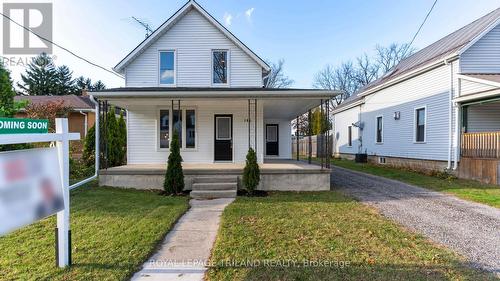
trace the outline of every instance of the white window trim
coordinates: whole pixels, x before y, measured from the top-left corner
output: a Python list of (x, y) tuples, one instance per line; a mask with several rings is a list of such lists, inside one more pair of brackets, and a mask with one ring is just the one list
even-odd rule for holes
[[(377, 115), (375, 119), (375, 144), (383, 144), (384, 142), (384, 119), (383, 115)], [(381, 142), (378, 142), (377, 140), (378, 122), (378, 118), (382, 118), (381, 129)]]
[[(231, 74), (231, 70), (230, 72), (231, 66), (231, 58), (230, 60), (231, 54), (229, 49), (212, 49), (210, 53), (211, 69), (210, 68), (211, 76), (211, 86), (214, 87), (229, 87), (231, 79), (230, 80)], [(213, 53), (216, 52), (220, 52), (223, 51), (227, 52), (227, 83), (214, 83), (214, 71), (213, 66), (214, 68), (213, 61)]]
[[(182, 137), (181, 151), (198, 151), (198, 129), (199, 131), (198, 122), (199, 124), (198, 117), (198, 110), (196, 106), (181, 106), (182, 121), (183, 139)], [(171, 148), (160, 148), (160, 110), (169, 110), (169, 140), (170, 142), (173, 132), (173, 111), (178, 109), (176, 107), (172, 108), (169, 106), (165, 107), (157, 107), (156, 112), (156, 146), (157, 152), (169, 152)], [(186, 121), (185, 123), (186, 117), (186, 110), (195, 110), (195, 148), (186, 148)]]
[[(413, 143), (416, 144), (425, 144), (427, 140), (427, 106), (425, 105), (426, 106), (422, 106), (414, 108), (414, 117), (413, 136)], [(419, 109), (424, 109), (424, 116), (425, 120), (424, 125), (424, 140), (422, 141), (417, 141), (417, 110), (421, 110)]]
[[(176, 87), (177, 77), (177, 53), (176, 49), (158, 49), (157, 51), (158, 55), (157, 60), (157, 66), (156, 70), (157, 72), (157, 83), (159, 86), (160, 87)], [(164, 52), (173, 52), (174, 56), (174, 83), (172, 84), (161, 84), (160, 71), (160, 61), (161, 53)]]
[[(347, 147), (350, 147), (351, 149), (353, 141), (353, 137), (352, 132), (353, 134), (352, 126), (348, 126), (347, 129)], [(349, 141), (349, 129), (351, 133), (350, 135), (351, 139)]]

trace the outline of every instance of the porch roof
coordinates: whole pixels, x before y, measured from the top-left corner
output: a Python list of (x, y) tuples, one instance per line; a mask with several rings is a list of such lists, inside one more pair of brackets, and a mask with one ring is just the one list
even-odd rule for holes
[(240, 98), (245, 99), (288, 98), (323, 99), (332, 98), (342, 93), (340, 91), (317, 89), (303, 89), (281, 88), (273, 88), (241, 87), (237, 88), (231, 87), (122, 87), (89, 92), (89, 94), (99, 99), (120, 98), (172, 98), (176, 99), (180, 98), (185, 99), (214, 98)]

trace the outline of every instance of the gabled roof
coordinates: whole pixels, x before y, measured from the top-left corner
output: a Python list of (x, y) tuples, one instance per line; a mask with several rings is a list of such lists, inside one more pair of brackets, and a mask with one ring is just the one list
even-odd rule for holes
[(397, 65), (387, 74), (369, 84), (360, 90), (360, 95), (364, 95), (368, 94), (377, 88), (381, 88), (385, 84), (421, 68), (429, 64), (456, 56), (462, 53), (489, 31), (500, 23), (500, 8), (495, 10), (452, 33), (426, 47), (403, 60)]
[(143, 41), (123, 59), (113, 68), (116, 72), (123, 73), (124, 68), (139, 55), (173, 26), (185, 15), (190, 11), (194, 9), (201, 14), (212, 24), (230, 40), (241, 49), (262, 67), (267, 72), (271, 71), (268, 64), (251, 50), (204, 9), (199, 4), (193, 0), (189, 0), (186, 4), (179, 9), (175, 14), (168, 19), (149, 36)]
[(93, 110), (95, 107), (91, 100), (89, 96), (78, 96), (74, 95), (56, 96), (50, 96), (44, 95), (42, 96), (15, 96), (14, 99), (16, 101), (21, 101), (28, 100), (32, 104), (42, 104), (50, 102), (61, 102), (62, 100), (64, 106), (70, 107), (74, 109), (85, 110)]

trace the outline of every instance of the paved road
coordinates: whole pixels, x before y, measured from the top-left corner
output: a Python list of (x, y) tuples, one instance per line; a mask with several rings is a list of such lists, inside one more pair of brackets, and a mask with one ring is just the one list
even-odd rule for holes
[(459, 199), (455, 197), (432, 191), (400, 182), (336, 167), (332, 168), (332, 188), (346, 193), (380, 210), (382, 214), (417, 232), (421, 233), (432, 240), (449, 247), (466, 256), (474, 267), (482, 268), (500, 275), (500, 209)]

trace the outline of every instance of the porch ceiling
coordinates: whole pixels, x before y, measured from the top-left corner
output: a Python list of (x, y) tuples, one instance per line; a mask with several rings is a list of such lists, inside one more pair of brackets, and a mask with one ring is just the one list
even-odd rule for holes
[(267, 100), (263, 100), (264, 108), (264, 119), (282, 119), (291, 120), (313, 108), (320, 106), (321, 102), (321, 99), (271, 99)]

